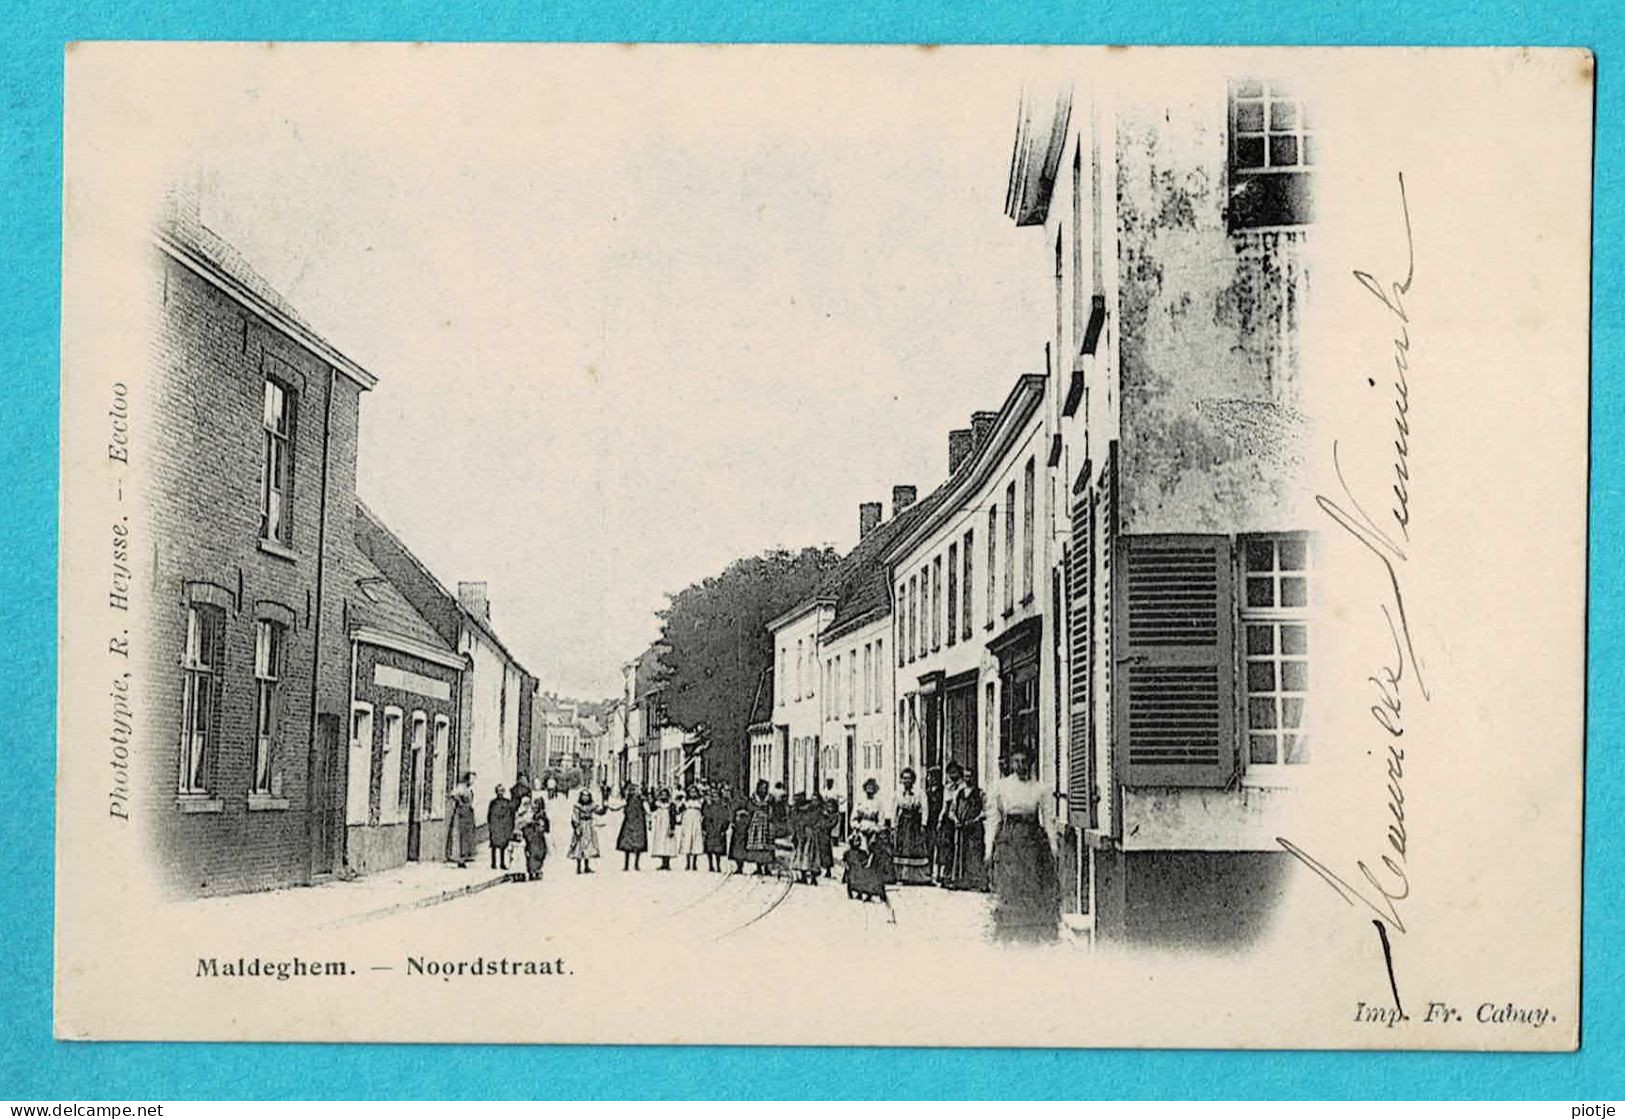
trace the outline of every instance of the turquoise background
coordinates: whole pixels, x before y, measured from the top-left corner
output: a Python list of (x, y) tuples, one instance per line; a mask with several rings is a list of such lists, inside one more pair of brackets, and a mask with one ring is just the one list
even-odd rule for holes
[[(0, 335), (6, 354), (0, 386), (0, 880), (0, 1098), (32, 1100), (357, 1097), (690, 1097), (961, 1096), (1211, 1098), (1423, 1097), (1601, 1099), (1625, 1096), (1622, 925), (1625, 865), (1620, 822), (1625, 688), (1614, 686), (1622, 664), (1621, 472), (1625, 469), (1620, 368), (1625, 277), (1621, 272), (1625, 117), (1612, 67), (1625, 51), (1619, 6), (1564, 2), (1242, 3), (882, 0), (820, 4), (702, 3), (695, 0), (592, 0), (543, 4), (506, 0), (255, 3), (219, 0), (147, 4), (102, 2), (7, 4), (0, 13), (0, 253)], [(1598, 54), (1594, 321), (1592, 539), (1583, 1049), (1574, 1055), (997, 1051), (101, 1044), (62, 1044), (51, 1040), (52, 915), (60, 150), (63, 43), (78, 38), (996, 42), (1588, 45)], [(1483, 935), (1518, 914), (1490, 914)]]

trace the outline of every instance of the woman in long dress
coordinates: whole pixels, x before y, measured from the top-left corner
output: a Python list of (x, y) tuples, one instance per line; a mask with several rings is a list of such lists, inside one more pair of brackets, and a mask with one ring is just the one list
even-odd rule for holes
[(713, 786), (704, 793), (701, 811), (701, 823), (703, 835), (703, 848), (707, 858), (708, 872), (718, 872), (722, 871), (722, 857), (729, 852), (728, 831), (732, 812), (729, 793), (726, 786), (718, 787)]
[(490, 863), (491, 869), (508, 870), (508, 850), (515, 837), (515, 803), (511, 801), (502, 785), (496, 785), (494, 798), (488, 803), (487, 818)]
[(748, 843), (752, 818), (751, 801), (741, 797), (730, 806), (731, 815), (728, 854), (734, 863), (734, 873), (743, 875), (745, 864), (750, 858)]
[(886, 825), (882, 805), (878, 797), (879, 785), (874, 778), (867, 779), (862, 787), (863, 795), (853, 809), (852, 828), (859, 852), (878, 871), (882, 881), (889, 883), (895, 880), (896, 871), (891, 838)]
[(790, 835), (792, 846), (791, 867), (798, 881), (803, 884), (816, 885), (821, 872), (815, 833), (822, 821), (822, 810), (803, 793), (797, 793), (789, 814)]
[(594, 873), (589, 861), (599, 856), (600, 852), (596, 831), (596, 818), (606, 812), (606, 806), (595, 805), (592, 793), (586, 789), (582, 789), (572, 812), (572, 834), (569, 855), (576, 863), (577, 874)]
[(461, 868), (466, 868), (474, 856), (476, 845), (476, 828), (473, 804), (473, 783), (476, 775), (472, 772), (466, 772), (450, 792), (451, 812), (449, 833), (450, 839), (450, 858)]
[(758, 782), (748, 806), (745, 849), (745, 860), (754, 864), (756, 875), (768, 875), (775, 858), (774, 844), (773, 803), (769, 797), (767, 781), (763, 780)]
[(931, 880), (931, 862), (924, 816), (925, 811), (921, 796), (916, 788), (916, 774), (912, 768), (905, 768), (900, 775), (901, 787), (897, 794), (895, 805), (895, 850), (894, 859), (898, 881), (902, 884), (929, 884)]
[(641, 854), (648, 849), (648, 836), (646, 804), (637, 786), (629, 783), (623, 793), (623, 816), (616, 843), (617, 849), (623, 853), (623, 871), (641, 869)]
[(1049, 801), (1046, 791), (1034, 777), (1031, 755), (1020, 751), (1011, 757), (1012, 773), (993, 784), (991, 806), (995, 830), (990, 865), (993, 893), (992, 932), (995, 939), (1014, 942), (1043, 943), (1059, 939), (1060, 892), (1057, 867), (1051, 840)]
[(698, 869), (698, 859), (704, 848), (703, 811), (699, 790), (691, 787), (679, 801), (677, 806), (679, 810), (676, 841), (678, 854), (683, 857), (685, 870), (693, 871)]
[(671, 859), (676, 852), (676, 822), (670, 792), (662, 788), (657, 796), (655, 805), (649, 817), (649, 850), (652, 856), (661, 860), (657, 870), (668, 872), (671, 868)]

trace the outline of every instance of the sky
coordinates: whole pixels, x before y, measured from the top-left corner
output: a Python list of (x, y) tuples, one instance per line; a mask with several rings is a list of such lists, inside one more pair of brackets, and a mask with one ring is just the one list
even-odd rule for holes
[(181, 69), (151, 112), (173, 118), (178, 157), (202, 185), (203, 220), (232, 243), (336, 346), (380, 378), (363, 400), (358, 491), (443, 581), (486, 580), (498, 633), (546, 689), (590, 699), (619, 693), (620, 666), (655, 638), (665, 595), (764, 548), (853, 544), (860, 501), (888, 501), (894, 483), (933, 488), (945, 475), (947, 433), (977, 409), (998, 407), (1018, 374), (1041, 370), (1047, 321), (1043, 233), (1017, 227), (1002, 213), (1021, 77), (994, 57), (911, 48), (845, 52), (724, 48), (452, 48), (448, 47), (232, 47)]

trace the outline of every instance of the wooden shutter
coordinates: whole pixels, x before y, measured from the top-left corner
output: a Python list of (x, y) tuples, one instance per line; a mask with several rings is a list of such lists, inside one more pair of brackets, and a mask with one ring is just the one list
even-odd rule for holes
[(1094, 579), (1094, 536), (1090, 512), (1095, 498), (1092, 484), (1074, 501), (1071, 512), (1071, 536), (1073, 546), (1066, 555), (1069, 635), (1069, 739), (1067, 792), (1069, 821), (1074, 827), (1087, 828), (1094, 826), (1093, 795), (1090, 767), (1093, 719), (1090, 671), (1093, 613), (1091, 608)]
[(1118, 632), (1116, 710), (1123, 749), (1123, 783), (1128, 786), (1154, 785), (1224, 787), (1236, 771), (1233, 633), (1233, 581), (1230, 538), (1222, 536), (1168, 535), (1120, 537), (1114, 624)]

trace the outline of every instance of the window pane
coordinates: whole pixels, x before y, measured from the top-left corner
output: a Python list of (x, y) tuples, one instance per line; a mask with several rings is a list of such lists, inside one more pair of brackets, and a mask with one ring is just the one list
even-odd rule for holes
[(1307, 602), (1306, 579), (1300, 576), (1291, 576), (1281, 578), (1281, 605), (1285, 607), (1303, 607)]
[(1315, 163), (1314, 140), (1313, 135), (1304, 135), (1301, 139), (1301, 163), (1306, 166)]
[(1263, 87), (1261, 82), (1257, 80), (1243, 80), (1235, 83), (1235, 97), (1260, 97), (1263, 93)]
[(1256, 729), (1272, 729), (1277, 726), (1276, 711), (1276, 701), (1272, 698), (1252, 698), (1248, 700), (1249, 720), (1249, 727)]
[(1282, 725), (1288, 728), (1298, 728), (1302, 726), (1305, 701), (1300, 698), (1288, 698), (1281, 699), (1282, 719)]
[(1288, 692), (1306, 692), (1308, 688), (1308, 667), (1306, 661), (1284, 661), (1281, 665), (1281, 690)]
[(1296, 126), (1297, 115), (1295, 102), (1288, 100), (1272, 100), (1270, 104), (1270, 130), (1275, 131), (1286, 131), (1293, 130)]
[(1277, 738), (1273, 735), (1261, 735), (1255, 734), (1249, 736), (1249, 763), (1254, 764), (1275, 764), (1277, 760)]
[(1250, 693), (1274, 692), (1276, 679), (1275, 666), (1272, 661), (1250, 661), (1247, 665), (1247, 688)]
[(1236, 104), (1235, 126), (1238, 132), (1264, 132), (1264, 108), (1262, 100), (1238, 100)]
[(1285, 655), (1307, 655), (1307, 646), (1306, 627), (1300, 624), (1285, 624), (1280, 627), (1282, 651)]
[(1274, 569), (1275, 542), (1268, 539), (1251, 539), (1246, 542), (1245, 551), (1246, 566), (1249, 572), (1268, 572)]
[(1263, 578), (1248, 578), (1247, 583), (1247, 606), (1252, 607), (1269, 607), (1274, 605), (1274, 593), (1273, 580), (1267, 576)]
[(1298, 144), (1297, 137), (1293, 135), (1271, 135), (1269, 141), (1269, 158), (1271, 167), (1288, 167), (1298, 165)]
[(1285, 762), (1292, 764), (1300, 764), (1309, 762), (1308, 736), (1304, 735), (1287, 735), (1284, 740), (1285, 750)]
[(1261, 168), (1265, 165), (1264, 157), (1265, 145), (1262, 137), (1237, 136), (1235, 144), (1235, 158), (1237, 166), (1242, 169)]
[(1283, 539), (1278, 543), (1279, 566), (1284, 571), (1300, 571), (1305, 569), (1306, 550), (1304, 541), (1300, 539)]
[[(1269, 654), (1274, 651), (1274, 627), (1269, 625), (1249, 624), (1246, 629), (1247, 654), (1252, 655)], [(1300, 627), (1283, 627), (1287, 628), (1302, 628)]]

